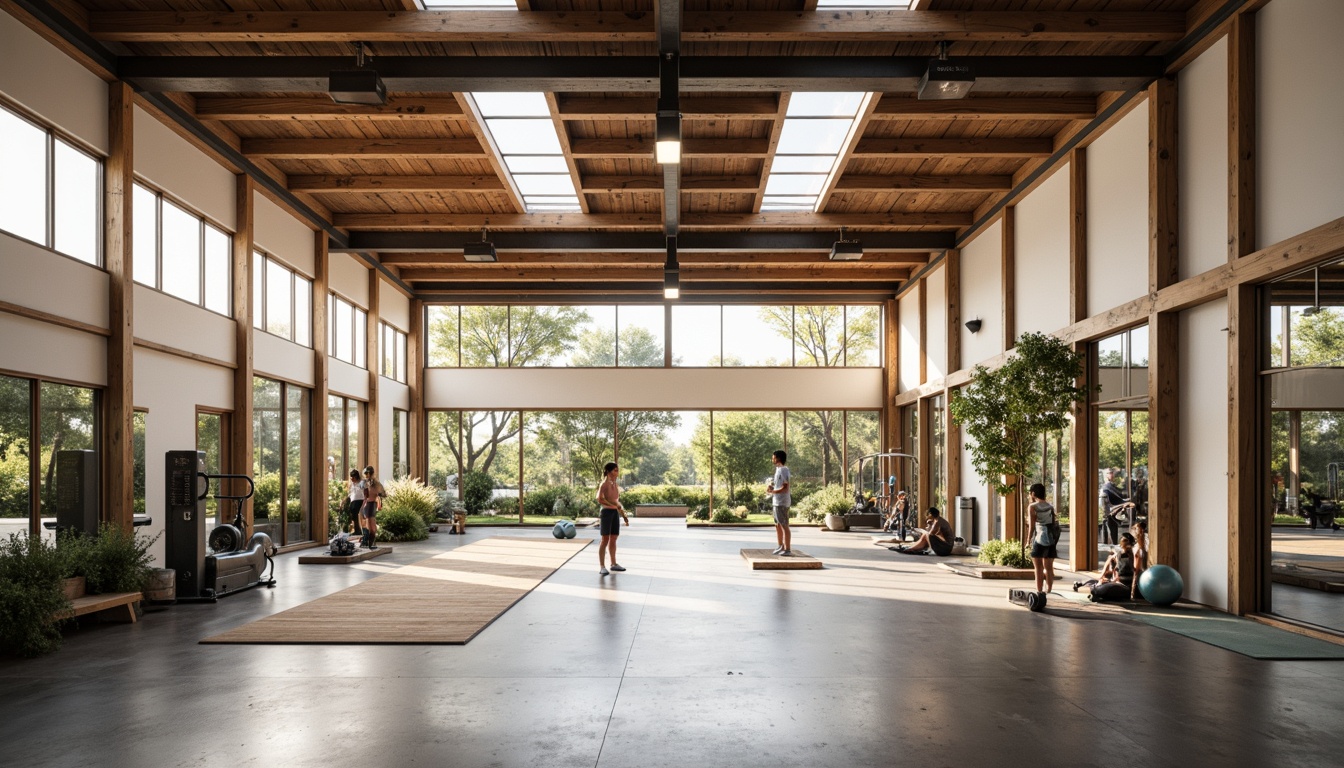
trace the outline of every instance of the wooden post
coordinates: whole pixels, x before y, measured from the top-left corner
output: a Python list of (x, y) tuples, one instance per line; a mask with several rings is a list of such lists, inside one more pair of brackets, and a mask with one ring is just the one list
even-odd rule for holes
[[(960, 300), (961, 284), (960, 249), (949, 249), (944, 256), (946, 285), (947, 327), (947, 355), (945, 376), (962, 369), (961, 335), (961, 304)], [(951, 399), (957, 390), (945, 387), (942, 394), (942, 416), (945, 427), (945, 461), (944, 474), (947, 486), (947, 504), (943, 514), (956, 531), (958, 510), (955, 501), (961, 492), (961, 452), (962, 444), (960, 427), (953, 422), (950, 409)]]
[(1229, 127), (1228, 140), (1229, 162), (1228, 191), (1228, 259), (1232, 262), (1256, 249), (1256, 165), (1255, 161), (1256, 127), (1256, 83), (1255, 74), (1256, 16), (1252, 13), (1240, 13), (1233, 18), (1228, 36), (1228, 110)]
[(374, 466), (380, 479), (386, 475), (390, 476), (390, 469), (383, 466), (380, 453), (380, 402), (379, 391), (381, 360), (379, 356), (380, 328), (380, 289), (381, 281), (377, 269), (371, 268), (369, 272), (369, 297), (367, 314), (366, 347), (365, 359), (368, 366), (369, 383), (368, 400), (365, 433), (365, 450), (368, 463)]
[(1080, 322), (1088, 318), (1087, 293), (1087, 199), (1086, 191), (1087, 169), (1086, 148), (1077, 148), (1071, 151), (1069, 164), (1070, 198), (1070, 285), (1069, 324)]
[[(253, 313), (258, 308), (252, 307), (253, 281), (260, 278), (252, 272), (254, 208), (252, 182), (246, 174), (237, 174), (236, 179), (236, 231), (232, 239), (234, 328), (236, 365), (233, 378), (233, 414), (230, 422), (231, 472), (252, 475), (254, 469), (253, 446)], [(253, 502), (249, 499), (244, 504), (245, 537), (252, 534), (254, 516)]]
[[(312, 393), (311, 412), (309, 478), (312, 502), (310, 511), (311, 537), (314, 541), (325, 541), (329, 532), (328, 483), (330, 476), (327, 461), (329, 449), (328, 440), (328, 397), (329, 389), (328, 374), (329, 366), (328, 343), (330, 336), (327, 313), (328, 302), (330, 257), (326, 232), (318, 229), (314, 234), (315, 266), (312, 285), (311, 316), (311, 332), (314, 366), (314, 385)], [(347, 467), (336, 467), (336, 478), (344, 479)]]
[(1160, 78), (1149, 86), (1149, 244), (1149, 295), (1178, 282), (1178, 247), (1179, 241), (1178, 196), (1179, 185), (1177, 161), (1178, 134), (1177, 95), (1176, 83), (1173, 79)]
[(886, 395), (883, 406), (886, 442), (884, 450), (889, 451), (901, 444), (899, 409), (894, 404), (895, 397), (899, 392), (899, 372), (900, 350), (899, 321), (899, 303), (894, 298), (885, 300), (884, 325), (885, 358), (883, 371)]
[(102, 519), (130, 531), (134, 513), (134, 487), (133, 414), (134, 408), (133, 353), (134, 331), (133, 300), (134, 296), (132, 215), (134, 167), (133, 115), (134, 91), (125, 82), (117, 81), (109, 84), (109, 150), (105, 165), (104, 215), (104, 262), (109, 280), (109, 337), (107, 343), (107, 385), (104, 396), (106, 418), (102, 434), (102, 450), (106, 481)]
[[(1180, 509), (1178, 483), (1180, 437), (1179, 422), (1179, 332), (1178, 313), (1152, 313), (1149, 317), (1149, 354), (1148, 377), (1149, 415), (1149, 514), (1150, 554), (1152, 561), (1179, 569), (1179, 519)], [(1151, 295), (1178, 282), (1178, 243), (1177, 94), (1175, 80), (1161, 78), (1149, 86), (1149, 291)]]
[(1016, 281), (1015, 270), (1015, 206), (1006, 206), (1002, 212), (1002, 257), (1001, 266), (1002, 270), (1003, 312), (1002, 320), (1003, 334), (1003, 347), (1005, 351), (1013, 349), (1017, 340), (1015, 310)]
[(412, 299), (407, 346), (407, 380), (410, 397), (410, 408), (408, 416), (408, 433), (401, 438), (407, 442), (409, 453), (409, 472), (412, 477), (418, 477), (428, 483), (427, 455), (428, 451), (427, 424), (424, 404), (425, 305), (420, 299)]
[(960, 300), (961, 282), (960, 255), (959, 249), (950, 249), (945, 253), (944, 260), (947, 318), (946, 328), (947, 348), (945, 377), (962, 369), (961, 328), (961, 304)]
[[(1071, 491), (1070, 500), (1070, 568), (1075, 571), (1087, 571), (1097, 568), (1096, 551), (1098, 516), (1095, 501), (1097, 497), (1097, 480), (1093, 448), (1093, 413), (1089, 398), (1074, 405), (1071, 429), (1070, 464)], [(1075, 342), (1073, 351), (1084, 353), (1090, 361), (1090, 342)], [(1088, 362), (1080, 383), (1088, 380), (1092, 366)]]
[(1264, 555), (1269, 535), (1270, 515), (1261, 513), (1258, 490), (1261, 486), (1262, 418), (1256, 395), (1258, 364), (1257, 304), (1254, 285), (1239, 285), (1228, 293), (1229, 366), (1228, 433), (1228, 504), (1228, 611), (1237, 615), (1261, 610), (1257, 584), (1269, 584), (1268, 559)]

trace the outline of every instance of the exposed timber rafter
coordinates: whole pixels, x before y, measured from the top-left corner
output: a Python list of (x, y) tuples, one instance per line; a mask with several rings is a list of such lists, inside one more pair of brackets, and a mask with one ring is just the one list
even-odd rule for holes
[[(363, 230), (438, 230), (470, 232), (487, 227), (493, 232), (524, 230), (573, 230), (644, 231), (662, 229), (663, 221), (657, 213), (590, 214), (572, 213), (487, 214), (401, 213), (336, 213), (335, 226)], [(961, 212), (917, 212), (874, 214), (843, 214), (771, 212), (756, 214), (720, 213), (689, 213), (681, 218), (682, 229), (731, 229), (768, 228), (776, 230), (835, 231), (841, 226), (858, 230), (886, 230), (917, 227), (954, 229), (971, 224), (972, 214)]]

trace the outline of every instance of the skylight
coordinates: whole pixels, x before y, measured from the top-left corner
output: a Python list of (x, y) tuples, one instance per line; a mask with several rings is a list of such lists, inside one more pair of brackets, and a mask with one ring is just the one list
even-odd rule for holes
[(764, 193), (761, 211), (815, 211), (829, 179), (837, 170), (838, 160), (855, 129), (857, 119), (872, 96), (864, 92), (799, 92), (791, 96)]
[(518, 10), (516, 0), (422, 0), (423, 7), (428, 10), (460, 10), (483, 9)]
[(816, 10), (847, 8), (865, 8), (895, 10), (908, 10), (912, 0), (818, 0)]
[(527, 212), (578, 212), (581, 207), (544, 94), (540, 92), (474, 92), (471, 96), (515, 186), (522, 196)]

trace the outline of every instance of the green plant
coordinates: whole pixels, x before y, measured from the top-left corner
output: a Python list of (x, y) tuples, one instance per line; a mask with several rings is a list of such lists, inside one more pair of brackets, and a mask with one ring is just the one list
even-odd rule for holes
[(384, 500), (384, 512), (401, 509), (409, 510), (421, 517), (427, 526), (437, 523), (436, 511), (439, 502), (436, 490), (428, 487), (418, 478), (407, 477), (389, 481), (385, 484), (386, 496)]
[(974, 367), (970, 384), (956, 393), (948, 404), (953, 421), (963, 426), (969, 438), (966, 445), (975, 469), (982, 479), (1003, 495), (1015, 494), (1022, 530), (1030, 530), (1026, 490), (1018, 478), (1029, 477), (1035, 449), (1046, 434), (1058, 432), (1069, 425), (1069, 415), (1074, 404), (1085, 399), (1091, 388), (1077, 384), (1084, 371), (1084, 356), (1056, 337), (1037, 333), (1021, 335), (1007, 362), (993, 371), (980, 364)]
[(153, 558), (149, 550), (159, 534), (152, 537), (138, 535), (133, 529), (126, 529), (116, 525), (104, 523), (100, 528), (99, 534), (94, 540), (89, 554), (90, 573), (86, 575), (88, 590), (93, 593), (141, 592), (153, 574)]
[(71, 530), (67, 529), (57, 532), (56, 551), (61, 563), (61, 575), (63, 579), (82, 577), (89, 579), (93, 566), (93, 550), (96, 545), (96, 538)]
[(71, 606), (63, 596), (61, 584), (65, 563), (55, 546), (39, 537), (14, 532), (0, 547), (0, 650), (24, 656), (35, 656), (51, 652), (59, 648), (61, 641), (59, 623), (51, 620), (54, 614)]
[(716, 509), (711, 518), (711, 522), (718, 523), (738, 523), (747, 520), (747, 508), (742, 506), (735, 508), (724, 506)]
[(471, 471), (462, 476), (461, 483), (463, 498), (468, 513), (477, 513), (486, 508), (491, 499), (495, 484), (493, 479), (488, 473), (477, 471)]
[(385, 509), (377, 515), (377, 540), (386, 542), (409, 541), (419, 541), (428, 538), (428, 527), (424, 519), (417, 513), (407, 508), (393, 509)]
[(977, 559), (983, 563), (1018, 568), (1025, 568), (1031, 566), (1030, 560), (1024, 555), (1021, 542), (1015, 538), (1010, 540), (991, 540), (982, 545)]
[(492, 510), (496, 515), (517, 516), (519, 508), (519, 500), (517, 496), (496, 496), (489, 500), (483, 509)]
[(707, 521), (710, 517), (709, 507), (702, 505), (691, 508), (688, 514), (688, 516), (698, 520)]
[(327, 499), (328, 517), (328, 536), (333, 535), (339, 531), (348, 500), (348, 494), (346, 488), (346, 481), (339, 479), (332, 479), (327, 482), (328, 495)]
[(793, 508), (794, 515), (805, 522), (818, 522), (822, 520), (829, 514), (847, 514), (852, 506), (852, 502), (847, 496), (843, 487), (839, 485), (828, 485), (806, 497), (803, 501), (795, 504)]
[[(585, 493), (581, 496), (581, 491), (564, 485), (555, 485), (527, 491), (524, 500), (524, 513), (528, 516), (543, 516), (552, 515), (574, 518), (584, 507), (584, 495), (593, 491), (582, 489)], [(622, 502), (628, 508), (633, 506), (634, 502), (626, 497), (630, 494), (622, 493)]]

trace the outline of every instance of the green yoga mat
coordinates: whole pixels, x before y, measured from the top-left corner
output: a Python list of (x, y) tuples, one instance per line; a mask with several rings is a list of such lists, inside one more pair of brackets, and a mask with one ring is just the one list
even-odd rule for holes
[(1125, 610), (1115, 611), (1115, 616), (1136, 620), (1184, 636), (1257, 659), (1270, 660), (1344, 660), (1344, 646), (1280, 629), (1251, 620), (1191, 605), (1165, 608), (1141, 604), (1133, 606), (1115, 603), (1093, 604), (1084, 595), (1056, 592), (1051, 597), (1064, 599), (1072, 603)]

